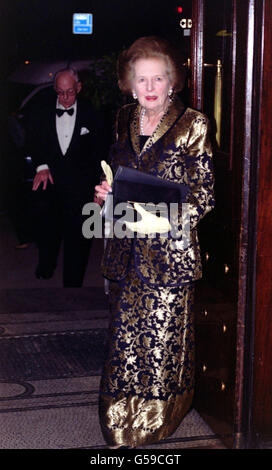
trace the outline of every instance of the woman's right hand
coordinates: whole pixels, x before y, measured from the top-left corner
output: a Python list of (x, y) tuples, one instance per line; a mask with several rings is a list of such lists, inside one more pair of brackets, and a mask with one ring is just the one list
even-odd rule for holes
[(106, 180), (103, 180), (100, 185), (95, 186), (95, 202), (96, 202), (101, 205), (106, 199), (108, 193), (112, 191), (112, 187), (108, 184)]

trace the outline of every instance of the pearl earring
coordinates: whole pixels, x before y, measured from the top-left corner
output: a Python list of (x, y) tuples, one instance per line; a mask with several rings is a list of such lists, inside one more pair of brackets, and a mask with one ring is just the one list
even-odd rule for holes
[(135, 91), (133, 91), (133, 97), (136, 101), (137, 97), (137, 93), (136, 95)]
[(172, 98), (173, 92), (173, 88), (170, 88), (168, 92), (169, 99), (170, 98)]

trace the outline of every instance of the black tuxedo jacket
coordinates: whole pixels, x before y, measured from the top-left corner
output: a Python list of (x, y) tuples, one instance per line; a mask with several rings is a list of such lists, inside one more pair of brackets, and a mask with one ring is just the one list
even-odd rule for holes
[(53, 191), (58, 195), (66, 206), (73, 205), (82, 205), (87, 202), (93, 200), (93, 195), (94, 185), (98, 183), (101, 172), (100, 164), (101, 160), (106, 158), (107, 154), (107, 150), (105, 147), (106, 138), (103, 134), (104, 128), (101, 116), (92, 106), (88, 101), (78, 98), (75, 125), (71, 141), (67, 151), (65, 155), (63, 155), (59, 144), (56, 127), (56, 96), (50, 96), (46, 103), (38, 108), (32, 110), (29, 148), (34, 166), (38, 166), (44, 164), (48, 165), (54, 181), (54, 186), (49, 183), (48, 191)]

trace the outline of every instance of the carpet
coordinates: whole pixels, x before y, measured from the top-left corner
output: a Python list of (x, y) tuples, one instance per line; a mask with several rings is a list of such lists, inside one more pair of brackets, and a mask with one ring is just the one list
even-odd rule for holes
[(105, 356), (107, 347), (107, 329), (103, 328), (72, 332), (25, 336), (0, 339), (0, 381), (37, 380), (43, 380), (57, 378), (64, 378), (96, 375), (100, 374)]

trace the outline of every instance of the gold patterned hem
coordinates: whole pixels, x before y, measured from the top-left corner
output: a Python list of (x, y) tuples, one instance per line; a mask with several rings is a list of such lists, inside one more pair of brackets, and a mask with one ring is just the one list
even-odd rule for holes
[(190, 408), (193, 396), (193, 391), (186, 391), (182, 394), (172, 396), (167, 400), (160, 400), (156, 399), (148, 400), (144, 398), (133, 396), (116, 398), (105, 395), (100, 396), (100, 410), (101, 426), (105, 439), (110, 445), (135, 447), (154, 443), (166, 438), (173, 434)]
[(194, 323), (193, 306), (194, 284), (183, 285), (178, 288), (166, 288), (150, 286), (140, 279), (132, 262), (131, 267), (125, 279), (119, 282), (110, 284), (110, 300), (112, 316), (109, 332), (109, 340), (107, 358), (105, 362), (101, 379), (100, 394), (100, 421), (104, 436), (109, 445), (120, 445), (134, 447), (158, 441), (173, 433), (190, 407), (194, 386)]

